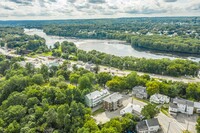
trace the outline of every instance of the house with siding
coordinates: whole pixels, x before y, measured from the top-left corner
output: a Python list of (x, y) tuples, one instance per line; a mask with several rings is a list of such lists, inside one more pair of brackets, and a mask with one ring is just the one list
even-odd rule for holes
[(132, 92), (133, 96), (134, 96), (141, 99), (147, 99), (148, 97), (148, 95), (146, 91), (146, 87), (140, 86), (135, 86), (132, 90)]
[(141, 114), (142, 107), (139, 105), (134, 105), (136, 104), (129, 103), (126, 107), (121, 110), (120, 109), (120, 114), (123, 115), (127, 113), (131, 113), (137, 115), (138, 116), (142, 115)]
[(122, 103), (123, 96), (121, 94), (117, 93), (114, 93), (110, 95), (103, 99), (103, 107), (105, 110), (112, 111), (116, 110), (121, 107), (123, 106)]
[(102, 103), (103, 99), (110, 94), (108, 90), (106, 88), (105, 90), (97, 91), (95, 91), (86, 95), (85, 98), (85, 104), (89, 107), (94, 107)]
[(170, 99), (168, 96), (160, 94), (155, 94), (150, 97), (150, 101), (151, 103), (162, 104), (169, 103)]
[(195, 107), (194, 109), (194, 103), (195, 102), (184, 99), (180, 98), (175, 98), (171, 100), (173, 101), (171, 103), (170, 101), (169, 108), (169, 113), (175, 115), (180, 112), (181, 113), (183, 113), (189, 115), (193, 115)]
[(153, 119), (144, 120), (138, 123), (136, 126), (137, 133), (157, 133), (159, 131), (160, 127), (160, 125), (157, 118), (153, 118)]

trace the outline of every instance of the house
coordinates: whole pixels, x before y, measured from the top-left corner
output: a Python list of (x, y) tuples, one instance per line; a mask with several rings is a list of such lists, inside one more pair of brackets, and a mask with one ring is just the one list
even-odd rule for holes
[(176, 115), (178, 112), (183, 113), (188, 115), (192, 115), (194, 111), (194, 102), (187, 100), (179, 98), (174, 98), (170, 104), (169, 107), (169, 113), (172, 114)]
[(123, 96), (121, 94), (117, 93), (114, 93), (110, 95), (103, 99), (103, 107), (105, 110), (112, 111), (116, 110), (120, 107), (122, 106), (122, 100)]
[(154, 133), (158, 132), (159, 128), (160, 130), (160, 125), (157, 118), (152, 118), (154, 119), (144, 120), (142, 121), (137, 124), (136, 127), (137, 133)]
[(150, 102), (153, 103), (162, 104), (169, 103), (170, 99), (169, 97), (161, 94), (155, 94), (150, 97)]
[(200, 113), (200, 102), (194, 102), (194, 108), (196, 113)]
[(133, 88), (132, 91), (133, 96), (134, 96), (141, 99), (147, 99), (148, 95), (146, 91), (146, 87), (138, 86), (137, 86)]
[(120, 111), (120, 114), (123, 115), (127, 113), (131, 113), (139, 116), (141, 115), (141, 111), (142, 109), (140, 105), (137, 105), (129, 103), (127, 106)]
[(106, 90), (99, 91), (95, 91), (86, 95), (85, 98), (85, 102), (88, 107), (94, 107), (100, 104), (104, 98), (110, 94), (108, 90), (104, 89)]

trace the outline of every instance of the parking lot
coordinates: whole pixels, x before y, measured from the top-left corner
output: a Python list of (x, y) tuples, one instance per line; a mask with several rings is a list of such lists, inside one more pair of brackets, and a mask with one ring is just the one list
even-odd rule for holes
[(133, 99), (132, 101), (132, 97), (130, 97), (127, 95), (123, 95), (123, 107), (122, 107), (115, 111), (109, 112), (110, 111), (106, 111), (97, 115), (93, 117), (96, 121), (98, 123), (104, 123), (108, 121), (112, 118), (116, 117), (121, 116), (120, 114), (120, 110), (122, 109), (130, 103), (136, 104), (141, 106), (142, 107), (146, 105), (146, 103)]

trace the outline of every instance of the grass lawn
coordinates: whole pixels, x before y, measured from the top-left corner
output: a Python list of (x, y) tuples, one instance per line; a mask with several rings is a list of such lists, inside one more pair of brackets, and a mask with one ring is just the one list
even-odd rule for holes
[(168, 113), (168, 109), (162, 108), (161, 107), (161, 112), (164, 114), (169, 117), (171, 115)]
[(93, 117), (94, 116), (101, 113), (105, 111), (103, 108), (101, 108), (97, 110), (92, 113)]
[(52, 56), (52, 52), (46, 52), (44, 53), (40, 54), (43, 56)]
[(146, 99), (141, 99), (134, 97), (132, 98), (134, 99), (148, 104), (152, 104)]

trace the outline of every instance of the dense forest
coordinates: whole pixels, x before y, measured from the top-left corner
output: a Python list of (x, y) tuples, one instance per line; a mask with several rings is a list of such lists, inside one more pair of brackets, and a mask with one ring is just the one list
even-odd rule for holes
[(95, 20), (87, 21), (83, 23), (73, 22), (65, 24), (63, 21), (63, 23), (54, 25), (55, 24), (44, 25), (40, 27), (49, 35), (54, 35), (72, 37), (82, 38), (105, 39), (114, 39), (125, 40), (130, 43), (135, 47), (145, 48), (151, 50), (157, 50), (161, 51), (178, 53), (199, 54), (199, 48), (200, 40), (199, 18), (186, 18), (178, 20), (178, 18), (169, 19), (159, 18), (140, 18), (136, 19), (119, 19), (109, 20), (106, 23), (105, 20)]
[(17, 50), (18, 55), (19, 54), (23, 54), (27, 52), (35, 52), (40, 53), (49, 51), (47, 47), (44, 39), (36, 35), (32, 36), (24, 34), (24, 32), (23, 28), (13, 27), (0, 27), (0, 43), (1, 47), (5, 47)]
[[(82, 50), (77, 50), (76, 45), (70, 42), (66, 42), (60, 43), (62, 44), (57, 43), (54, 45), (59, 45), (54, 47), (56, 48), (52, 50), (52, 55), (54, 56), (61, 57), (65, 59), (80, 60), (86, 62), (90, 62), (94, 64), (103, 65), (117, 68), (121, 69), (137, 71), (152, 73), (164, 75), (177, 76), (182, 76), (189, 75), (196, 76), (200, 68), (199, 63), (194, 62), (187, 60), (182, 60), (178, 59), (174, 60), (166, 59), (147, 59), (143, 58), (127, 57), (120, 57), (103, 53), (94, 50), (92, 51), (87, 52)], [(61, 50), (60, 52), (58, 47), (60, 44)]]
[(4, 56), (0, 56), (0, 75), (1, 73), (0, 84), (0, 132), (16, 133), (20, 132), (22, 133), (47, 132), (60, 133), (64, 132), (73, 133), (119, 133), (127, 131), (134, 131), (136, 123), (138, 122), (139, 118), (133, 115), (129, 114), (122, 117), (113, 118), (108, 123), (97, 125), (95, 121), (91, 116), (91, 109), (86, 107), (84, 101), (84, 96), (90, 92), (101, 89), (105, 84), (109, 87), (111, 91), (125, 91), (132, 90), (133, 87), (139, 85), (147, 86), (147, 91), (150, 96), (156, 93), (166, 94), (171, 97), (175, 97), (178, 96), (196, 101), (200, 101), (200, 90), (199, 92), (200, 84), (198, 83), (191, 83), (187, 84), (182, 82), (160, 81), (151, 78), (147, 75), (138, 76), (135, 72), (123, 77), (114, 76), (114, 77), (109, 74), (104, 72), (95, 74), (82, 68), (73, 67), (73, 71), (70, 71), (68, 67), (69, 62), (64, 62), (61, 66), (57, 67), (53, 66), (49, 67), (42, 65), (41, 68), (36, 68), (28, 62), (25, 67), (21, 67), (17, 62), (25, 59), (22, 58), (14, 58), (8, 61)]

